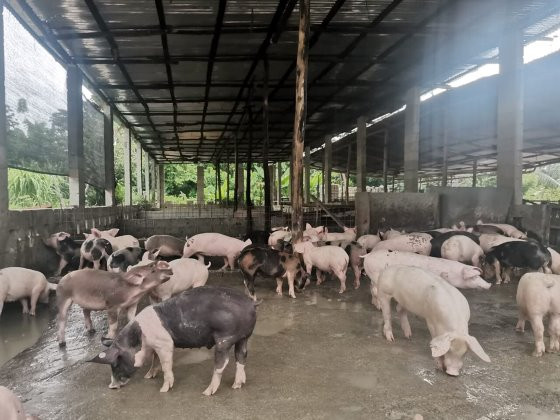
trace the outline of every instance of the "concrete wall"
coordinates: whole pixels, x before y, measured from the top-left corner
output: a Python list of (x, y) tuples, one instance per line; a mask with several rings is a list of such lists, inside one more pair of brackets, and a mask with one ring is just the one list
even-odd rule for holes
[(539, 236), (545, 245), (549, 245), (550, 241), (551, 215), (551, 210), (553, 206), (549, 205), (517, 205), (512, 208), (507, 222), (516, 225), (520, 225), (523, 230), (528, 230), (533, 232)]
[(379, 227), (391, 227), (403, 229), (410, 231), (425, 230), (439, 227), (439, 194), (433, 193), (373, 193), (363, 192), (356, 195), (356, 222), (359, 234), (376, 232)]
[(449, 227), (462, 220), (468, 225), (476, 224), (477, 220), (481, 219), (485, 222), (498, 222), (502, 223), (506, 221), (508, 217), (509, 208), (512, 201), (512, 191), (507, 189), (490, 188), (450, 187), (432, 187), (427, 191), (440, 195), (440, 206), (439, 210), (441, 226)]
[(133, 207), (95, 207), (82, 209), (45, 209), (14, 211), (9, 211), (6, 217), (0, 218), (0, 233), (3, 239), (0, 246), (0, 267), (20, 266), (38, 270), (48, 274), (54, 272), (58, 263), (58, 258), (54, 251), (44, 245), (42, 239), (53, 233), (64, 231), (69, 233), (77, 239), (83, 239), (83, 232), (89, 231), (91, 227), (105, 228), (120, 227), (122, 220), (137, 217), (137, 209)]

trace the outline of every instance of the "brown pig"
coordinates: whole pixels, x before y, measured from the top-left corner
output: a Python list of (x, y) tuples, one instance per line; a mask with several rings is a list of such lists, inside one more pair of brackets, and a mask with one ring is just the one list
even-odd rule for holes
[(107, 338), (111, 339), (115, 337), (118, 324), (118, 315), (121, 310), (126, 310), (129, 321), (135, 317), (137, 305), (142, 296), (169, 279), (173, 273), (168, 263), (164, 261), (157, 261), (144, 266), (135, 267), (126, 273), (115, 273), (98, 270), (85, 269), (69, 273), (61, 279), (57, 287), (58, 325), (58, 340), (60, 347), (65, 346), (65, 330), (68, 311), (72, 303), (76, 303), (83, 308), (86, 330), (94, 332), (90, 315), (91, 311), (107, 310), (109, 323)]

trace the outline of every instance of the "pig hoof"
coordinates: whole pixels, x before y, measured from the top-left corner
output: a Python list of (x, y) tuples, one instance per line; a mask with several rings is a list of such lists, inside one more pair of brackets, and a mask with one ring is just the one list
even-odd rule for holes
[(354, 283), (354, 287), (355, 289), (359, 289), (360, 287), (360, 283), (358, 282), (356, 283)]
[(169, 385), (165, 384), (160, 388), (160, 393), (164, 393), (168, 392), (170, 388)]
[(217, 390), (217, 389), (218, 388), (214, 389), (211, 384), (203, 393), (203, 395), (208, 396), (210, 396), (214, 394)]
[(387, 341), (393, 342), (395, 341), (394, 338), (393, 333), (390, 331), (385, 333), (385, 337)]
[(243, 381), (235, 382), (234, 383), (232, 386), (233, 389), (238, 389), (242, 388), (242, 387), (245, 382), (244, 379)]
[(294, 299), (296, 299), (295, 293), (291, 293), (293, 294), (290, 294), (290, 297)]
[(66, 342), (64, 341), (60, 342), (58, 344), (60, 348), (65, 348), (66, 346)]
[(93, 328), (91, 328), (87, 330), (87, 333), (91, 335), (95, 334), (96, 330)]
[(35, 311), (32, 311), (30, 312), (29, 313), (30, 316), (35, 316), (36, 312), (35, 314)]
[(542, 357), (544, 353), (542, 350), (535, 350), (532, 354), (532, 356), (537, 357)]

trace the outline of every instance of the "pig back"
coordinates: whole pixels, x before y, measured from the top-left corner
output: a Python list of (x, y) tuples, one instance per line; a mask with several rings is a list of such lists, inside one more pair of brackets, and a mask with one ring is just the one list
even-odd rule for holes
[(256, 322), (256, 312), (254, 302), (242, 292), (231, 288), (204, 286), (189, 290), (152, 307), (160, 319), (163, 326), (171, 336), (176, 347), (187, 348), (212, 347), (220, 337), (228, 337), (231, 341), (236, 342), (251, 335)]

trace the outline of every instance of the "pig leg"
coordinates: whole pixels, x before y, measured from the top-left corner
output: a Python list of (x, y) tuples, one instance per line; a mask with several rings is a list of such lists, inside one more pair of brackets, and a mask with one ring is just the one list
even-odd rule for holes
[(549, 349), (548, 351), (552, 353), (560, 351), (560, 312), (555, 314), (551, 314), (549, 318), (549, 334), (550, 336)]
[(282, 278), (278, 278), (276, 279), (277, 283), (276, 293), (281, 296), (282, 296), (282, 292), (283, 280)]
[(27, 298), (23, 298), (19, 300), (22, 306), (22, 313), (25, 314), (29, 314), (29, 309), (28, 305)]
[(506, 284), (510, 283), (511, 279), (512, 274), (513, 276), (512, 268), (508, 266), (506, 267), (504, 267), (504, 284)]
[(64, 268), (68, 263), (65, 259), (64, 257), (61, 257), (59, 262), (59, 266), (57, 270), (54, 275), (55, 276), (60, 276), (62, 271)]
[(245, 368), (247, 353), (247, 338), (238, 341), (235, 345), (235, 349), (236, 367), (235, 379), (232, 388), (234, 389), (238, 389), (242, 387), (242, 385), (246, 383), (246, 379)]
[(136, 315), (137, 308), (137, 304), (134, 304), (127, 309), (127, 320), (130, 321), (134, 319)]
[(228, 258), (227, 257), (223, 257), (224, 261), (224, 267), (223, 265), (220, 269), (221, 271), (225, 271), (227, 268), (229, 264)]
[(371, 279), (370, 288), (370, 289), (372, 300), (371, 302), (379, 311), (380, 307), (379, 301), (377, 295), (377, 282), (379, 275), (378, 273), (375, 273)]
[(114, 339), (117, 331), (118, 325), (118, 311), (114, 310), (108, 310), (107, 313), (109, 326), (107, 336), (104, 338), (113, 339)]
[(216, 337), (215, 341), (218, 343), (215, 348), (214, 370), (210, 384), (207, 388), (203, 393), (204, 395), (209, 396), (214, 394), (218, 389), (221, 382), (221, 378), (224, 370), (229, 362), (229, 349), (231, 348), (231, 344), (229, 341)]
[(324, 276), (322, 271), (318, 269), (316, 270), (317, 280), (317, 285), (320, 285), (324, 280)]
[(66, 345), (65, 340), (65, 327), (66, 327), (68, 311), (73, 302), (70, 298), (65, 301), (58, 304), (58, 315), (57, 319), (58, 327), (57, 337), (58, 341), (60, 347), (64, 347)]
[(205, 257), (201, 254), (197, 254), (197, 257), (198, 261), (204, 264), (205, 263), (204, 258)]
[(524, 314), (520, 309), (518, 317), (518, 321), (515, 329), (519, 332), (524, 332), (525, 328), (525, 326), (526, 318)]
[(358, 264), (352, 266), (353, 271), (355, 276), (354, 284), (354, 288), (357, 289), (360, 287), (360, 279), (362, 270), (359, 266)]
[(228, 255), (227, 257), (227, 261), (230, 268), (230, 270), (234, 270), (235, 262), (235, 255)]
[(294, 288), (294, 277), (293, 273), (287, 273), (288, 284), (289, 288), (289, 296), (295, 299), (296, 298)]
[(134, 367), (142, 367), (148, 358), (151, 358), (152, 366), (154, 361), (153, 359), (154, 353), (153, 348), (146, 343), (145, 337), (142, 341), (141, 349), (135, 354), (134, 359)]
[(394, 341), (394, 337), (392, 332), (391, 319), (391, 308), (390, 303), (391, 297), (386, 295), (382, 292), (378, 292), (378, 298), (381, 308), (383, 316), (384, 323), (383, 330), (385, 337), (388, 341)]
[(82, 269), (84, 267), (85, 263), (85, 259), (83, 255), (81, 255), (80, 258), (79, 269)]
[(43, 287), (41, 286), (37, 286), (32, 289), (30, 301), (30, 315), (34, 316), (35, 315), (36, 305), (38, 300), (40, 296), (43, 291)]
[[(162, 370), (164, 375), (164, 381), (162, 387), (160, 388), (160, 392), (167, 392), (173, 387), (174, 383), (174, 377), (172, 369), (173, 359), (173, 353), (174, 347), (172, 339), (169, 336), (169, 340), (159, 346), (155, 349), (158, 357), (160, 361)], [(156, 370), (154, 375), (158, 373)]]
[(346, 289), (346, 284), (345, 286), (346, 280), (346, 273), (338, 270), (334, 272), (336, 273), (335, 274), (338, 278), (340, 282), (340, 286), (339, 293), (342, 294)]
[(498, 285), (502, 283), (501, 271), (501, 267), (500, 263), (498, 259), (496, 259), (493, 264), (493, 265), (495, 272), (496, 281), (496, 285)]
[(398, 303), (396, 309), (400, 319), (401, 327), (406, 338), (410, 338), (412, 334), (411, 332), (411, 328), (408, 320), (407, 313), (406, 309), (399, 304)]
[(84, 317), (86, 331), (90, 333), (94, 333), (96, 331), (95, 330), (92, 325), (91, 315), (91, 311), (87, 309), (83, 309), (83, 313)]
[(544, 327), (542, 317), (541, 315), (535, 315), (531, 315), (529, 320), (532, 328), (535, 340), (535, 350), (532, 355), (536, 357), (539, 357), (543, 355), (545, 351), (544, 338)]
[(152, 357), (152, 361), (151, 366), (147, 373), (145, 374), (144, 378), (148, 379), (155, 378), (160, 371), (161, 370), (161, 366), (157, 353), (153, 352)]

